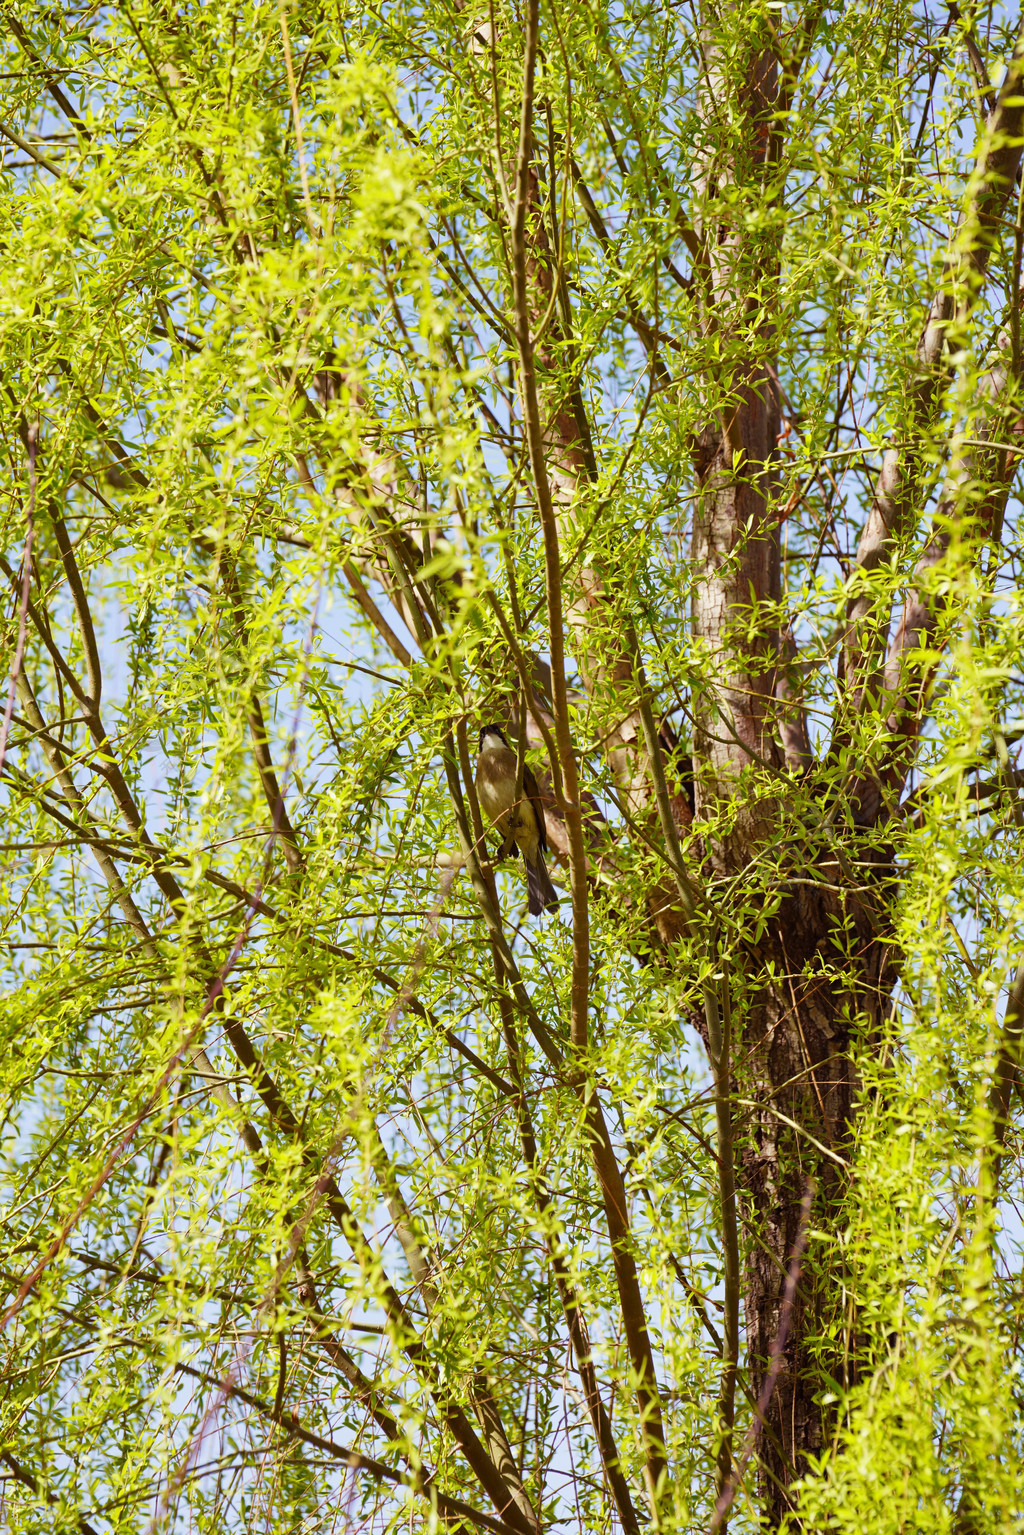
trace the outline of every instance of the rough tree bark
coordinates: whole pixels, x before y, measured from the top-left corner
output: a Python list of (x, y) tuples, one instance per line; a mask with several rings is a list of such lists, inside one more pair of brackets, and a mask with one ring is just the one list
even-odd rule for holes
[[(746, 35), (739, 62), (722, 31), (743, 26), (737, 7), (703, 28), (707, 86), (703, 99), (705, 140), (700, 191), (704, 333), (721, 337), (725, 366), (711, 388), (727, 403), (710, 417), (695, 446), (694, 463), (699, 489), (693, 541), (693, 632), (707, 656), (706, 687), (698, 706), (694, 744), (696, 811), (709, 875), (723, 894), (770, 842), (784, 840), (784, 713), (774, 703), (784, 658), (778, 620), (780, 539), (778, 455), (781, 409), (771, 323), (752, 321), (758, 311), (772, 314), (779, 259), (775, 239), (747, 235), (741, 212), (766, 197), (773, 112), (779, 104), (779, 62), (764, 36)], [(864, 901), (855, 906), (802, 887), (782, 900), (759, 946), (737, 945), (720, 933), (735, 1022), (732, 1081), (738, 1097), (754, 1106), (739, 1118), (739, 1173), (744, 1233), (743, 1296), (751, 1387), (760, 1394), (779, 1322), (787, 1264), (796, 1241), (805, 1180), (815, 1177), (819, 1219), (838, 1191), (835, 1160), (844, 1145), (855, 1089), (848, 1053), (850, 1021), (866, 1006), (882, 958)], [(820, 1378), (807, 1356), (803, 1340), (812, 1332), (808, 1310), (821, 1308), (811, 1273), (805, 1268), (784, 1360), (768, 1410), (762, 1453), (761, 1493), (773, 1523), (787, 1508), (786, 1486), (823, 1442), (822, 1412), (815, 1402)], [(818, 854), (821, 875), (842, 883), (836, 858)], [(814, 838), (810, 827), (795, 847), (805, 857)], [(739, 810), (718, 829), (731, 800)], [(764, 780), (761, 794), (751, 794), (751, 778)]]
[[(779, 252), (772, 236), (748, 234), (741, 213), (770, 200), (775, 125), (793, 74), (766, 35), (744, 25), (739, 6), (708, 12), (702, 36), (705, 68), (699, 238), (703, 330), (718, 337), (726, 364), (715, 383), (731, 404), (711, 414), (695, 445), (694, 467), (700, 489), (693, 541), (693, 632), (707, 654), (707, 678), (694, 738), (696, 809), (708, 874), (722, 893), (773, 844), (785, 849), (776, 876), (783, 891), (759, 944), (730, 947), (724, 962), (734, 989), (734, 1089), (741, 1104), (739, 1171), (745, 1240), (743, 1294), (751, 1387), (760, 1393), (778, 1328), (787, 1266), (796, 1243), (806, 1182), (815, 1184), (814, 1224), (829, 1230), (841, 1208), (858, 1086), (850, 1045), (879, 1026), (897, 974), (883, 894), (896, 878), (882, 828), (898, 803), (910, 762), (907, 751), (888, 750), (860, 780), (819, 796), (818, 810), (796, 827), (786, 821), (784, 768), (813, 775), (806, 731), (787, 679), (793, 644), (778, 617), (780, 536), (779, 473), (780, 400), (772, 324), (752, 317), (772, 313)], [(965, 335), (1000, 218), (1019, 168), (1021, 115), (1019, 43), (983, 136), (962, 218), (918, 350), (908, 443), (889, 452), (857, 556), (860, 569), (871, 570), (918, 510), (922, 437), (933, 424), (949, 372), (948, 333)], [(850, 1385), (856, 1368), (855, 1320), (841, 1318), (833, 1268), (826, 1285), (805, 1259), (794, 1318), (762, 1436), (760, 1485), (766, 1513), (775, 1526), (790, 1506), (787, 1488), (829, 1441), (833, 1415), (819, 1403), (824, 1375)], [(927, 701), (925, 678), (907, 692), (907, 659), (934, 627), (936, 598), (921, 591), (913, 593), (877, 682), (877, 646), (887, 630), (867, 595), (851, 603), (845, 658), (846, 705), (853, 716), (882, 684), (890, 701), (893, 744), (916, 735)], [(923, 577), (948, 548), (947, 519), (958, 490), (982, 484), (978, 520), (995, 525), (1013, 473), (1012, 454), (989, 454), (985, 463), (955, 451), (938, 530), (921, 556)], [(808, 1344), (830, 1325), (837, 1342), (826, 1356)], [(787, 874), (806, 873), (814, 866), (819, 883), (787, 884)], [(732, 800), (740, 804), (723, 833), (718, 825)], [(809, 42), (819, 12), (808, 10)]]

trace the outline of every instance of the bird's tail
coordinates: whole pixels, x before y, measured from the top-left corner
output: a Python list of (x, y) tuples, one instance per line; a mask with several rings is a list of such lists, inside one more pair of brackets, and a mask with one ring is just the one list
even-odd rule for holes
[(527, 876), (529, 913), (535, 916), (540, 915), (544, 910), (555, 911), (559, 905), (559, 899), (548, 874), (543, 856), (538, 848), (534, 862), (524, 858)]

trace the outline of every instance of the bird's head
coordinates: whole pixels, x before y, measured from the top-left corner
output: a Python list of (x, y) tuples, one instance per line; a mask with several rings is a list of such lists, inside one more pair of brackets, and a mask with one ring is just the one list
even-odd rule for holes
[(508, 747), (509, 743), (502, 729), (496, 725), (491, 724), (483, 727), (480, 732), (480, 752), (497, 750), (501, 746)]

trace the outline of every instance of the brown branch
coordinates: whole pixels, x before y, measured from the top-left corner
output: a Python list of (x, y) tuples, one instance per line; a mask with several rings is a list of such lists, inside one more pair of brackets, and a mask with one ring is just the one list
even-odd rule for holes
[[(612, 261), (616, 256), (615, 246), (574, 156), (570, 156), (569, 164), (575, 190), (596, 238), (607, 260)], [(668, 370), (658, 354), (658, 343), (662, 338), (656, 333), (656, 329), (640, 310), (630, 290), (626, 289), (624, 294), (629, 322), (640, 339), (651, 361), (655, 376), (660, 383), (667, 383), (670, 376)]]
[[(409, 1208), (376, 1125), (371, 1123), (369, 1137), (369, 1157), (379, 1184), (386, 1198), (395, 1234), (403, 1250), (412, 1276), (423, 1298), (428, 1314), (435, 1310), (440, 1295), (434, 1280), (439, 1264), (423, 1247), (417, 1234), (415, 1220)], [(476, 1368), (468, 1394), (482, 1431), (487, 1451), (520, 1515), (531, 1526), (538, 1522), (514, 1460), (498, 1407), (484, 1370)], [(428, 927), (435, 931), (440, 909), (440, 900), (428, 920)], [(452, 876), (448, 876), (448, 884), (442, 886), (442, 897), (450, 887)]]
[[(59, 1500), (45, 1488), (41, 1478), (30, 1472), (21, 1464), (9, 1450), (2, 1450), (0, 1454), (0, 1458), (10, 1469), (15, 1479), (53, 1508)], [(77, 1515), (77, 1523), (81, 1535), (98, 1535), (98, 1533), (83, 1515)]]
[(271, 813), (272, 823), (278, 834), (287, 867), (292, 874), (300, 873), (305, 866), (298, 839), (287, 812), (283, 793), (278, 780), (270, 750), (261, 704), (257, 693), (254, 688), (249, 694), (246, 711), (254, 757), (266, 801)]
[[(590, 957), (587, 870), (579, 782), (571, 735), (566, 679), (559, 534), (549, 474), (531, 324), (532, 309), (526, 231), (527, 215), (535, 196), (532, 156), (534, 80), (539, 36), (539, 0), (528, 0), (524, 46), (523, 93), (510, 235), (516, 335), (523, 414), (543, 539), (555, 734), (563, 785), (573, 923), (570, 1040), (574, 1053), (582, 1056), (588, 1046), (589, 963)], [(636, 1378), (648, 1493), (656, 1524), (667, 1469), (659, 1392), (631, 1240), (625, 1189), (599, 1101), (583, 1075), (574, 1069), (570, 1076), (584, 1106), (592, 1141), (592, 1156), (602, 1194), (623, 1321)]]
[[(257, 689), (253, 687), (248, 691), (246, 714), (254, 759), (266, 802), (271, 814), (271, 823), (282, 850), (289, 873), (295, 876), (304, 870), (304, 862), (297, 835), (288, 816), (283, 792), (279, 783), (271, 754), (262, 706)], [(244, 650), (249, 648), (249, 635), (237, 571), (233, 559), (225, 553), (220, 562), (224, 584), (240, 642)]]
[(21, 588), (19, 596), (17, 639), (11, 669), (11, 679), (0, 732), (0, 771), (3, 766), (7, 745), (8, 735), (26, 643), (32, 575), (32, 552), (36, 495), (36, 453), (39, 428), (34, 424), (27, 430), (28, 462), (28, 499), (26, 509), (26, 535), (21, 564)]
[(586, 865), (578, 778), (572, 742), (567, 698), (559, 539), (548, 471), (531, 328), (531, 303), (527, 262), (526, 220), (532, 197), (533, 94), (539, 30), (539, 0), (528, 0), (524, 52), (523, 96), (516, 169), (514, 209), (510, 231), (517, 344), (524, 420), (543, 538), (555, 733), (563, 784), (573, 922), (573, 947), (570, 1016), (570, 1037), (575, 1049), (586, 1049), (589, 982), (589, 922)]
[(770, 1347), (770, 1363), (755, 1409), (755, 1415), (745, 1438), (743, 1449), (732, 1475), (716, 1502), (711, 1525), (711, 1535), (725, 1529), (728, 1513), (747, 1465), (756, 1448), (781, 1368), (792, 1322), (803, 1255), (806, 1244), (815, 1185), (813, 1179), (807, 1178), (800, 1213), (800, 1221), (787, 1272), (777, 1333)]
[[(725, 1486), (730, 1471), (739, 1344), (740, 1265), (731, 1089), (731, 1014), (728, 976), (723, 972), (720, 998), (713, 979), (717, 958), (712, 940), (707, 945), (711, 973), (703, 985), (705, 1018), (715, 1089), (717, 1164), (721, 1211), (725, 1302), (719, 1404), (722, 1433), (718, 1456), (719, 1494)], [(682, 907), (692, 928), (697, 919), (696, 893), (683, 864), (662, 761), (660, 742), (645, 690), (639, 706), (645, 734), (661, 828)]]
[(81, 192), (82, 187), (44, 155), (34, 146), (4, 122), (0, 120), (0, 135), (6, 138), (30, 157), (35, 162), (59, 179), (67, 180), (75, 190)]
[[(450, 745), (445, 754), (445, 764), (465, 858), (492, 941), (513, 996), (526, 1015), (531, 1030), (551, 1064), (578, 1096), (584, 1108), (591, 1146), (591, 1154), (602, 1198), (612, 1249), (614, 1271), (627, 1340), (637, 1381), (637, 1396), (645, 1448), (647, 1478), (652, 1504), (655, 1511), (665, 1468), (661, 1405), (644, 1307), (632, 1247), (626, 1190), (596, 1091), (584, 1074), (565, 1061), (522, 985), (504, 935), (493, 892), (480, 869), (460, 788), (454, 755)], [(462, 765), (469, 792), (473, 793), (467, 762)], [(479, 809), (474, 809), (474, 823), (479, 823)]]
[(102, 674), (94, 627), (84, 586), (64, 520), (52, 501), (49, 512), (69, 587), (82, 641), (86, 667), (86, 689), (83, 696), (93, 710), (98, 709), (101, 700)]
[[(958, 222), (916, 351), (909, 393), (905, 446), (888, 448), (876, 486), (874, 500), (858, 544), (856, 567), (867, 576), (882, 564), (893, 545), (906, 536), (917, 502), (927, 436), (932, 430), (951, 371), (950, 355), (965, 342), (968, 323), (979, 299), (991, 255), (998, 246), (1001, 224), (1020, 164), (1024, 137), (1024, 20), (1022, 16), (1015, 45), (993, 112), (988, 117)], [(871, 691), (870, 676), (887, 640), (888, 622), (881, 622), (876, 597), (865, 591), (849, 601), (842, 667), (850, 708), (863, 709)]]
[[(731, 1463), (731, 1437), (734, 1418), (735, 1386), (739, 1355), (740, 1268), (731, 1093), (731, 1015), (728, 977), (723, 974), (720, 998), (712, 977), (717, 958), (712, 940), (707, 945), (711, 974), (703, 983), (704, 1007), (715, 1090), (717, 1157), (722, 1226), (725, 1307), (719, 1403), (722, 1437), (719, 1449), (719, 1492), (725, 1486)], [(692, 928), (698, 918), (695, 890), (684, 868), (666, 782), (659, 740), (649, 702), (644, 693), (639, 706), (644, 730), (662, 833), (683, 909)]]
[(17, 40), (23, 52), (40, 70), (48, 91), (74, 129), (88, 142), (93, 138), (88, 127), (59, 84), (57, 75), (49, 69), (31, 46), (27, 34), (17, 19), (8, 9), (4, 17), (7, 27)]
[(342, 568), (358, 605), (373, 627), (391, 651), (397, 661), (407, 669), (412, 669), (413, 659), (410, 653), (383, 616), (367, 590), (352, 560), (348, 559), (343, 562)]
[(1018, 965), (1006, 1003), (995, 1069), (989, 1095), (989, 1109), (992, 1117), (995, 1143), (992, 1171), (993, 1188), (997, 1189), (1009, 1120), (1009, 1107), (1012, 1090), (1019, 1083), (1022, 1060), (1021, 1049), (1024, 1042), (1024, 958)]
[[(811, 0), (800, 23), (796, 47), (788, 56), (781, 59), (780, 79), (773, 124), (770, 133), (767, 163), (777, 174), (781, 164), (782, 152), (789, 123), (788, 118), (826, 6), (826, 0)], [(781, 183), (776, 190), (776, 202), (781, 202), (785, 187)]]
[[(973, 35), (973, 17), (969, 15), (961, 31), (961, 40), (966, 48), (978, 88), (978, 96), (985, 104), (990, 112), (996, 106), (996, 94), (990, 83), (988, 72)], [(964, 20), (960, 7), (952, 0), (946, 0), (950, 19), (960, 22)]]
[[(586, 1322), (563, 1249), (545, 1222), (545, 1240), (565, 1321), (599, 1452), (610, 1490), (625, 1535), (639, 1535), (639, 1522), (621, 1466), (621, 1459), (599, 1386)], [(553, 1201), (541, 1168), (537, 1144), (522, 1076), (521, 1054), (515, 1032), (513, 1012), (505, 988), (500, 956), (492, 944), (492, 957), (510, 1074), (517, 1087), (517, 1114), (524, 1157), (529, 1173), (532, 1190), (539, 1212), (548, 1218), (553, 1212)]]
[(892, 743), (877, 782), (866, 775), (850, 791), (863, 818), (879, 813), (885, 795), (891, 805), (898, 800), (912, 762), (913, 747), (928, 716), (932, 685), (938, 666), (939, 623), (949, 604), (943, 592), (934, 588), (934, 579), (955, 540), (961, 540), (967, 552), (975, 553), (986, 538), (992, 538), (1001, 521), (1017, 467), (1016, 445), (991, 440), (997, 433), (1004, 437), (1011, 422), (1005, 399), (1012, 379), (1007, 364), (995, 366), (979, 381), (980, 419), (969, 416), (964, 430), (957, 434), (931, 533), (915, 569), (915, 585), (909, 593), (886, 659), (880, 705)]

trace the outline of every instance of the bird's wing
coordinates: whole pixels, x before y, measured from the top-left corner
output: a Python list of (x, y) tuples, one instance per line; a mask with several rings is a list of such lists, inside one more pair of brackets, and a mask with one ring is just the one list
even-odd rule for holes
[(539, 787), (535, 776), (528, 765), (524, 765), (523, 785), (524, 797), (531, 803), (537, 824), (539, 843), (542, 854), (547, 852), (547, 839), (543, 805), (540, 795)]

